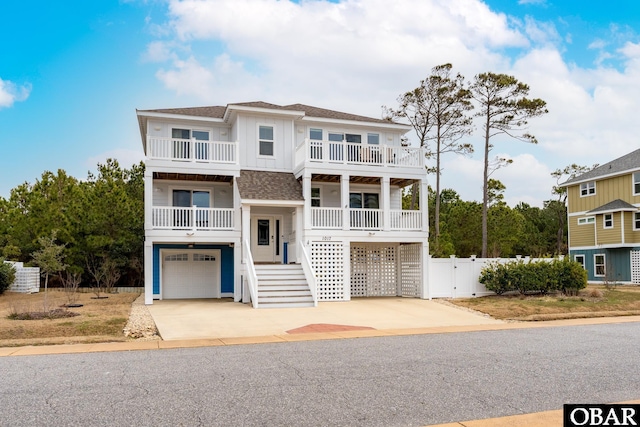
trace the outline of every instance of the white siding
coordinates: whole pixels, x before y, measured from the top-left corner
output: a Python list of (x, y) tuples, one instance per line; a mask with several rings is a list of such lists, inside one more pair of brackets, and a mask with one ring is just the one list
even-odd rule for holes
[[(238, 139), (241, 145), (240, 154), (240, 164), (241, 168), (252, 168), (277, 171), (291, 171), (293, 168), (292, 153), (294, 149), (292, 138), (293, 121), (289, 119), (283, 119), (264, 116), (238, 116)], [(261, 125), (274, 126), (274, 157), (259, 156), (258, 133), (258, 127)]]
[(229, 184), (221, 183), (210, 183), (206, 182), (155, 180), (153, 186), (153, 206), (172, 206), (172, 191), (179, 189), (186, 190), (190, 189), (207, 190), (211, 192), (213, 199), (213, 203), (211, 207), (220, 208), (233, 208), (233, 189)]
[(401, 210), (402, 208), (402, 189), (398, 187), (394, 186), (390, 188), (390, 209), (393, 210)]
[(221, 126), (207, 122), (186, 121), (178, 120), (172, 120), (168, 122), (163, 122), (155, 120), (149, 120), (147, 131), (149, 135), (159, 137), (171, 137), (172, 135), (171, 129), (175, 128), (186, 129), (206, 130), (210, 132), (210, 139), (214, 141), (229, 141), (231, 131), (227, 125)]

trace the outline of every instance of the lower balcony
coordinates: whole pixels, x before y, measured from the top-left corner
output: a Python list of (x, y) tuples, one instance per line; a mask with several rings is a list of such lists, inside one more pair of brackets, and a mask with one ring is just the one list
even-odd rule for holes
[[(348, 230), (382, 230), (386, 229), (396, 231), (418, 231), (422, 230), (422, 213), (418, 210), (393, 210), (389, 211), (389, 223), (386, 228), (383, 222), (383, 209), (347, 209), (349, 221)], [(339, 208), (333, 208), (311, 207), (311, 226), (315, 229), (344, 229), (343, 224), (343, 212), (346, 210)]]
[(231, 208), (211, 208), (189, 207), (152, 207), (152, 229), (180, 230), (232, 230), (235, 228), (234, 219), (234, 214), (235, 210)]

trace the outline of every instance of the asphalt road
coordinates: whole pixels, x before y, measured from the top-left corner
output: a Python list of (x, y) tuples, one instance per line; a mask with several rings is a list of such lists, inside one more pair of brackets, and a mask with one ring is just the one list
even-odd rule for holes
[(15, 357), (0, 357), (0, 426), (412, 426), (519, 414), (562, 408), (562, 403), (593, 403), (616, 402), (640, 398), (640, 323), (618, 324), (339, 340), (166, 350)]

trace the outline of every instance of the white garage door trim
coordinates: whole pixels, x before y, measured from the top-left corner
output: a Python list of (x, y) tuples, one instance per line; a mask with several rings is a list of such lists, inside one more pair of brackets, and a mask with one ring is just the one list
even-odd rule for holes
[(221, 251), (217, 249), (172, 249), (170, 250), (161, 250), (160, 254), (161, 260), (161, 272), (160, 299), (184, 299), (207, 298), (221, 298)]

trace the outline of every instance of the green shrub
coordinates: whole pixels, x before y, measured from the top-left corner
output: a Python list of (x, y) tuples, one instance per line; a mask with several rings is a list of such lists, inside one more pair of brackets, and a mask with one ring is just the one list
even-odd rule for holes
[(4, 259), (0, 258), (0, 295), (4, 293), (15, 280), (15, 275), (16, 271), (13, 265), (4, 262)]
[(517, 291), (523, 295), (531, 293), (539, 293), (544, 294), (560, 290), (565, 294), (571, 290), (575, 292), (586, 287), (587, 281), (586, 272), (580, 264), (566, 257), (562, 259), (544, 260), (529, 262), (520, 260), (503, 263), (496, 261), (489, 262), (482, 270), (479, 280), (487, 289), (499, 295), (509, 291)]

